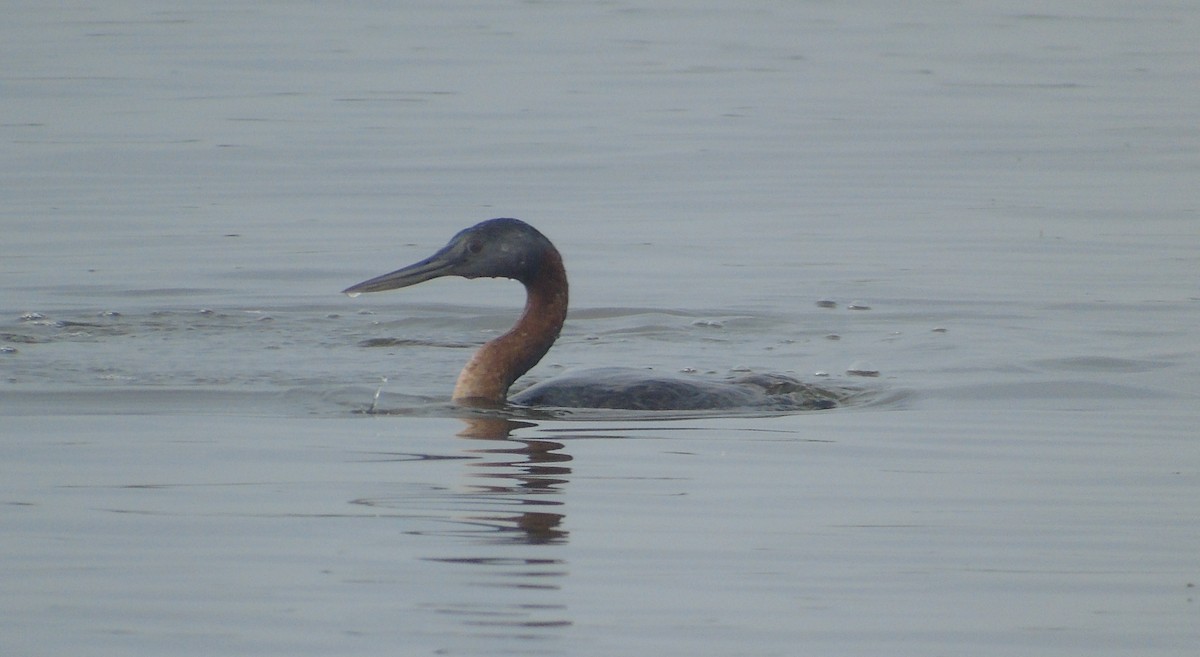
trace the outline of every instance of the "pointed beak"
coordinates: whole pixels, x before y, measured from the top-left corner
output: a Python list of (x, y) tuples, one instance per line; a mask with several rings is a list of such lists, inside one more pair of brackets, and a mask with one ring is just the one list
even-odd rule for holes
[(453, 275), (458, 259), (452, 256), (449, 249), (444, 249), (426, 259), (403, 268), (356, 284), (344, 290), (343, 293), (353, 296), (363, 293), (384, 291), (411, 286), (439, 277)]

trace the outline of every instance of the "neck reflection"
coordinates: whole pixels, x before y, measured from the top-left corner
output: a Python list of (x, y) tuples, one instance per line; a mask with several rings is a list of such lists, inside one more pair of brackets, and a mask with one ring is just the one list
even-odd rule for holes
[(480, 482), (468, 484), (471, 492), (505, 507), (517, 507), (520, 512), (489, 514), (471, 517), (470, 521), (492, 528), (498, 541), (534, 544), (565, 543), (570, 533), (561, 528), (566, 516), (550, 509), (563, 506), (561, 487), (568, 483), (571, 470), (566, 464), (572, 460), (571, 456), (561, 451), (565, 446), (560, 442), (538, 439), (515, 439), (510, 436), (514, 430), (536, 426), (531, 423), (502, 418), (465, 418), (466, 427), (458, 437), (481, 441), (480, 446), (464, 450), (468, 454), (479, 457), (469, 463), (466, 476)]

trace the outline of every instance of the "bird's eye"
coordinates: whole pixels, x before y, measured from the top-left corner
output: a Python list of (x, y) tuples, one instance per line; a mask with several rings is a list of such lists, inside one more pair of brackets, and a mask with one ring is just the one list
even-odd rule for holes
[(471, 254), (479, 254), (483, 249), (483, 242), (476, 240), (472, 240), (467, 243), (467, 251)]

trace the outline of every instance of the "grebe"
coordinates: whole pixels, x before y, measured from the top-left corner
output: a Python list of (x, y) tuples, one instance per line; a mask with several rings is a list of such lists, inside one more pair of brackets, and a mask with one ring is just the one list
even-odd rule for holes
[(342, 292), (351, 296), (406, 287), (443, 276), (510, 278), (523, 284), (528, 295), (522, 315), (509, 331), (483, 345), (461, 370), (451, 399), (461, 405), (499, 407), (508, 402), (525, 407), (598, 408), (649, 410), (763, 409), (800, 410), (836, 407), (839, 394), (780, 375), (754, 375), (728, 381), (708, 381), (651, 373), (635, 369), (605, 368), (581, 371), (542, 382), (508, 397), (509, 386), (538, 363), (555, 342), (566, 319), (568, 303), (568, 282), (561, 255), (551, 242), (535, 228), (517, 219), (499, 218), (485, 221), (457, 233), (444, 248), (422, 261), (351, 286)]

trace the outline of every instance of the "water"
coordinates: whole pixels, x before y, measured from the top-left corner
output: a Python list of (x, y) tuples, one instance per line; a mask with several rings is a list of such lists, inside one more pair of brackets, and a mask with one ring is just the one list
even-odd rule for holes
[[(0, 649), (5, 655), (270, 654), (1191, 654), (1197, 642), (1200, 351), (1193, 327), (1200, 324), (1196, 8), (1169, 4), (982, 6), (695, 2), (366, 6), (16, 5), (6, 8), (0, 258), (0, 496), (4, 530)], [(522, 301), (519, 286), (501, 281), (446, 280), (351, 300), (337, 290), (429, 255), (459, 229), (491, 216), (519, 216), (543, 230), (562, 250), (572, 282), (572, 310), (562, 338), (530, 380), (578, 367), (631, 366), (704, 377), (763, 371), (871, 388), (870, 402), (834, 411), (766, 417), (638, 417), (596, 413), (505, 423), (456, 411), (445, 402), (471, 348), (510, 325)]]

